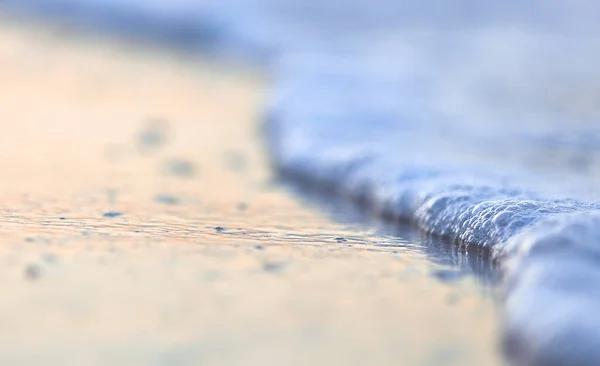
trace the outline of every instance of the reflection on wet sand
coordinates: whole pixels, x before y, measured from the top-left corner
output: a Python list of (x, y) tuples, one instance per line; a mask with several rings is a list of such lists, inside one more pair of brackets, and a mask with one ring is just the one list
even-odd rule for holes
[(7, 21), (0, 28), (0, 164), (3, 168), (0, 183), (2, 245), (0, 249), (0, 364), (120, 365), (146, 364), (426, 364), (487, 365), (499, 363), (495, 348), (496, 320), (487, 282), (489, 266), (480, 258), (466, 255), (454, 247), (406, 229), (384, 229), (363, 219), (346, 219), (274, 181), (257, 133), (263, 81), (249, 73), (229, 71), (184, 54), (89, 37), (71, 38), (68, 29)]
[[(493, 295), (493, 286), (497, 284), (500, 274), (497, 268), (497, 264), (492, 261), (488, 248), (467, 244), (459, 241), (432, 235), (414, 228), (410, 223), (396, 220), (388, 221), (382, 220), (380, 216), (375, 214), (371, 215), (365, 206), (354, 203), (350, 203), (345, 199), (325, 199), (327, 192), (315, 185), (299, 185), (291, 180), (283, 180), (282, 182), (293, 194), (307, 202), (315, 209), (327, 213), (333, 221), (345, 223), (349, 232), (358, 227), (369, 232), (365, 237), (372, 240), (354, 240), (363, 245), (370, 245), (377, 248), (405, 248), (421, 255), (425, 254), (431, 262), (452, 268), (450, 272), (438, 272), (442, 273), (451, 273), (458, 272), (460, 277), (464, 275), (473, 276), (482, 286), (482, 291)], [(454, 277), (441, 275), (442, 278)]]

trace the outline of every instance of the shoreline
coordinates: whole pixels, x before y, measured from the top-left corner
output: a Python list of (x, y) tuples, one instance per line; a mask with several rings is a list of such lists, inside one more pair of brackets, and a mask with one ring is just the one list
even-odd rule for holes
[[(57, 35), (43, 25), (22, 28), (4, 23), (0, 30), (0, 76), (4, 81), (0, 144), (0, 163), (5, 167), (0, 189), (3, 206), (3, 248), (0, 252), (3, 299), (0, 303), (0, 321), (3, 325), (0, 362), (10, 364), (116, 364), (129, 365), (165, 362), (220, 364), (284, 363), (292, 359), (304, 364), (398, 364), (420, 364), (446, 358), (450, 364), (500, 364), (495, 347), (497, 325), (493, 301), (475, 277), (452, 263), (440, 262), (428, 253), (428, 239), (415, 232), (380, 233), (375, 226), (357, 221), (340, 219), (273, 183), (268, 157), (257, 133), (264, 100), (263, 78), (227, 70), (195, 58), (100, 37), (70, 39), (67, 27)], [(461, 263), (469, 259), (457, 251), (450, 258)]]

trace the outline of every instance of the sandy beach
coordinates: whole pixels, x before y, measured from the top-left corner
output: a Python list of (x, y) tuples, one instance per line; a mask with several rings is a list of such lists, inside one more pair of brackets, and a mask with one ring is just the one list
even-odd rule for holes
[(0, 27), (0, 233), (0, 363), (4, 365), (408, 365), (493, 365), (501, 363), (496, 347), (498, 327), (491, 290), (471, 275), (449, 280), (435, 273), (453, 273), (453, 268), (433, 261), (418, 245), (423, 239), (417, 234), (407, 238), (383, 235), (373, 225), (337, 219), (324, 209), (291, 193), (288, 188), (275, 182), (260, 135), (260, 120), (267, 82), (254, 72), (226, 67), (177, 50), (82, 34), (70, 28), (3, 18)]

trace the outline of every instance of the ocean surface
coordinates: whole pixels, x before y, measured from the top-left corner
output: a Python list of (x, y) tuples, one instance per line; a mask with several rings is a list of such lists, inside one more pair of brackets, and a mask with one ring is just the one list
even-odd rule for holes
[(411, 222), (427, 233), (448, 238), (467, 248), (485, 247), (503, 268), (502, 303), (505, 351), (512, 363), (539, 365), (562, 364), (595, 365), (600, 363), (599, 315), (600, 292), (600, 193), (597, 183), (600, 152), (600, 71), (597, 67), (598, 5), (591, 1), (564, 2), (514, 1), (496, 3), (469, 1), (365, 1), (231, 0), (217, 1), (17, 0), (2, 2), (2, 6), (130, 36), (150, 37), (215, 55), (245, 61), (262, 67), (272, 80), (269, 102), (264, 114), (264, 132), (273, 163), (283, 175), (351, 200), (388, 220)]

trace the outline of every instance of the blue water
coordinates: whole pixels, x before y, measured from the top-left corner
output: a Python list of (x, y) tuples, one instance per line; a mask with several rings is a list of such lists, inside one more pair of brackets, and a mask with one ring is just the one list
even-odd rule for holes
[(2, 5), (119, 33), (145, 35), (262, 65), (273, 77), (274, 82), (265, 116), (265, 132), (275, 166), (285, 175), (322, 185), (391, 219), (409, 221), (428, 232), (459, 240), (462, 245), (490, 247), (492, 255), (501, 261), (505, 278), (503, 290), (505, 347), (513, 363), (600, 365), (600, 318), (595, 310), (600, 308), (600, 193), (597, 184), (600, 150), (600, 70), (597, 66), (598, 5), (591, 1), (566, 2), (550, 1), (408, 1), (224, 0), (220, 1), (76, 0), (5, 0)]

